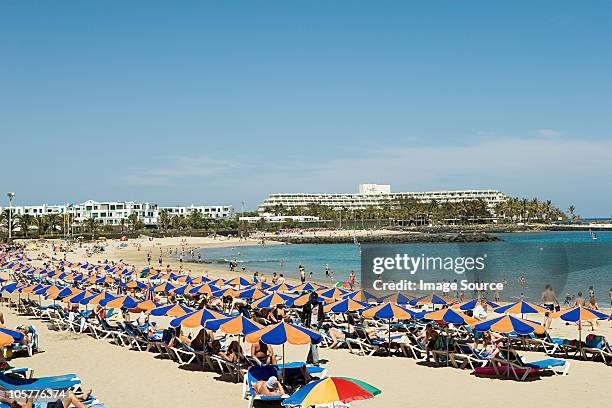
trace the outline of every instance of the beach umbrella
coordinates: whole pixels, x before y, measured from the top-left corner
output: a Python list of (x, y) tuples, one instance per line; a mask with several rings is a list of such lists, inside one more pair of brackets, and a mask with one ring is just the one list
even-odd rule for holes
[(114, 298), (114, 296), (108, 293), (104, 292), (100, 293), (90, 295), (92, 296), (85, 297), (78, 302), (82, 305), (97, 304), (98, 304), (102, 301), (108, 299), (109, 300)]
[(187, 285), (182, 286), (174, 288), (175, 289), (170, 290), (171, 293), (178, 294), (189, 294), (190, 292), (193, 288), (191, 285), (187, 284)]
[(245, 289), (239, 292), (238, 297), (239, 298), (253, 299), (256, 300), (268, 295), (269, 293), (263, 291), (257, 288), (251, 288), (249, 289)]
[(362, 381), (346, 377), (328, 377), (320, 380), (313, 381), (303, 386), (282, 402), (282, 406), (303, 406), (303, 407), (328, 404), (333, 404), (338, 402), (346, 404), (356, 401), (370, 399), (377, 395), (379, 395), (382, 391), (371, 385)]
[(20, 342), (24, 339), (24, 334), (21, 332), (7, 328), (3, 326), (0, 326), (0, 336), (10, 336), (11, 338), (11, 342)]
[(262, 290), (266, 290), (271, 288), (273, 286), (265, 282), (257, 282), (254, 286), (259, 289)]
[(299, 292), (308, 291), (316, 291), (320, 289), (325, 288), (324, 286), (313, 283), (306, 282), (302, 284), (293, 288), (293, 291)]
[(136, 280), (135, 280), (128, 282), (121, 285), (122, 286), (129, 289), (146, 289), (147, 287), (147, 285), (143, 283)]
[(10, 294), (12, 293), (20, 287), (20, 283), (18, 282), (14, 282), (6, 285), (2, 288), (2, 292)]
[(96, 285), (108, 284), (108, 285), (117, 283), (117, 279), (114, 278), (109, 276), (105, 276), (97, 279), (95, 282)]
[(291, 324), (285, 322), (281, 322), (276, 324), (265, 327), (255, 332), (251, 333), (246, 336), (246, 340), (250, 343), (255, 343), (260, 340), (266, 344), (275, 345), (281, 345), (287, 343), (295, 345), (314, 344), (320, 343), (322, 339), (322, 335), (317, 331), (304, 327)]
[[(285, 361), (285, 343), (296, 345), (317, 344), (321, 342), (323, 337), (319, 332), (308, 328), (291, 324), (285, 322), (281, 322), (276, 324), (265, 327), (255, 332), (248, 334), (245, 338), (248, 343), (255, 343), (261, 340), (263, 343), (271, 345), (282, 345), (283, 361)], [(284, 364), (283, 366), (283, 375), (284, 373)]]
[[(432, 320), (448, 324), (463, 325), (468, 325), (472, 327), (477, 323), (477, 319), (470, 317), (459, 311), (454, 310), (449, 308), (445, 308), (430, 312), (423, 315), (423, 319)], [(446, 339), (445, 341), (447, 354), (449, 349), (449, 345), (450, 335), (448, 331), (448, 327), (445, 327), (446, 335)], [(448, 355), (446, 359), (447, 367), (449, 362)]]
[(394, 303), (400, 305), (408, 305), (415, 298), (411, 298), (401, 293), (395, 293), (384, 297), (380, 299), (380, 302), (385, 302)]
[(252, 320), (247, 318), (242, 315), (239, 315), (234, 317), (227, 317), (219, 319), (215, 319), (206, 321), (205, 326), (207, 328), (214, 331), (219, 330), (227, 334), (236, 335), (247, 335), (262, 329), (262, 325)]
[(231, 286), (237, 286), (239, 287), (244, 286), (248, 286), (254, 283), (250, 281), (243, 277), (238, 277), (231, 279), (229, 279), (224, 283)]
[(408, 303), (412, 306), (437, 305), (445, 306), (453, 303), (453, 301), (445, 297), (434, 294), (420, 297), (413, 300)]
[[(545, 328), (539, 324), (528, 320), (522, 319), (509, 315), (505, 315), (500, 317), (494, 318), (475, 325), (473, 328), (474, 331), (486, 331), (488, 330), (500, 333), (506, 333), (506, 334), (514, 332), (520, 335), (526, 335), (534, 332), (540, 334), (545, 333)], [(510, 362), (510, 343), (508, 340), (507, 345), (507, 351), (508, 365)], [(510, 370), (507, 368), (507, 375), (510, 376)]]
[(391, 319), (395, 318), (398, 319), (408, 319), (414, 317), (415, 313), (407, 309), (401, 307), (393, 303), (383, 303), (379, 305), (370, 307), (370, 308), (362, 312), (362, 316), (366, 318), (371, 318), (375, 317), (388, 320), (388, 353), (391, 354)]
[(379, 305), (373, 306), (363, 312), (362, 315), (366, 318), (371, 318), (376, 317), (382, 319), (409, 319), (415, 316), (415, 313), (412, 311), (399, 306), (393, 303), (386, 302)]
[(63, 302), (68, 303), (79, 303), (84, 299), (98, 294), (96, 293), (83, 290), (76, 293), (63, 299)]
[(157, 293), (164, 292), (170, 292), (173, 288), (174, 290), (175, 286), (171, 284), (166, 282), (159, 285), (153, 287), (153, 292)]
[(203, 276), (198, 276), (198, 277), (188, 280), (187, 282), (192, 285), (199, 285), (207, 282), (211, 280)]
[[(455, 304), (451, 306), (451, 308), (460, 310), (465, 311), (469, 310), (473, 310), (479, 303), (481, 304), (484, 302), (480, 299), (473, 299), (471, 300), (470, 300)], [(490, 301), (485, 301), (485, 303), (489, 306), (493, 308), (499, 308), (500, 306)]]
[(473, 328), (474, 331), (486, 331), (488, 330), (500, 333), (509, 333), (514, 332), (520, 335), (526, 335), (534, 332), (540, 334), (544, 333), (545, 327), (535, 322), (534, 322), (509, 315), (504, 315), (504, 316), (493, 318), (477, 324)]
[(212, 295), (214, 291), (215, 292), (220, 290), (221, 289), (216, 286), (212, 285), (208, 283), (204, 283), (194, 287), (189, 291), (189, 294), (195, 295), (200, 294), (205, 294)]
[(518, 302), (496, 308), (494, 312), (501, 314), (521, 314), (544, 313), (549, 312), (549, 310), (545, 308), (538, 305), (522, 301)]
[(591, 309), (581, 306), (575, 306), (570, 308), (562, 310), (558, 312), (551, 314), (551, 318), (559, 318), (562, 320), (569, 322), (578, 322), (579, 338), (579, 346), (580, 352), (582, 355), (582, 340), (581, 342), (582, 321), (589, 321), (593, 320), (606, 319), (610, 318), (610, 316), (606, 314), (596, 310)]
[(349, 292), (346, 291), (338, 288), (332, 288), (330, 289), (325, 289), (317, 291), (318, 295), (321, 297), (328, 299), (335, 300), (333, 301), (340, 299)]
[(13, 337), (7, 334), (0, 332), (0, 347), (3, 347), (8, 346), (14, 343), (15, 341)]
[[(301, 307), (303, 306), (310, 301), (310, 299), (311, 293), (308, 292), (295, 298), (288, 303), (289, 306), (296, 307)], [(319, 303), (324, 303), (324, 299), (320, 298), (318, 300)]]
[(47, 295), (46, 298), (48, 299), (52, 299), (54, 300), (64, 298), (68, 296), (71, 296), (81, 291), (78, 291), (80, 290), (74, 288), (68, 287), (64, 287), (64, 288), (57, 292), (53, 292)]
[(217, 298), (221, 298), (229, 296), (230, 297), (234, 298), (238, 296), (239, 294), (240, 293), (232, 288), (225, 288), (227, 289), (222, 289), (212, 292), (211, 296)]
[(150, 311), (160, 306), (159, 304), (150, 299), (146, 300), (138, 303), (135, 308), (136, 309), (143, 311)]
[(151, 315), (156, 316), (162, 316), (181, 317), (185, 315), (193, 312), (193, 310), (186, 307), (179, 303), (175, 303), (166, 305), (154, 308), (150, 313)]
[(101, 306), (109, 308), (122, 308), (133, 309), (137, 307), (139, 301), (129, 296), (122, 296), (114, 298), (105, 300), (99, 302)]
[(223, 314), (212, 310), (206, 309), (202, 309), (187, 314), (183, 316), (174, 319), (169, 323), (173, 327), (177, 327), (181, 325), (187, 328), (193, 328), (203, 326), (207, 320), (218, 319), (228, 317)]
[(294, 299), (293, 297), (280, 293), (275, 292), (271, 294), (263, 297), (259, 299), (252, 303), (252, 308), (271, 308), (277, 305), (284, 305), (288, 303), (290, 304)]
[(344, 298), (332, 303), (325, 305), (323, 311), (329, 313), (329, 312), (336, 313), (345, 313), (359, 311), (363, 310), (371, 306), (367, 303), (357, 301), (350, 298)]
[(225, 285), (225, 281), (223, 279), (219, 278), (218, 279), (207, 282), (211, 285), (217, 286), (220, 287), (224, 285)]
[(285, 283), (281, 283), (270, 287), (269, 290), (271, 292), (275, 291), (276, 292), (288, 292), (294, 290), (294, 286), (289, 285)]
[(353, 292), (349, 292), (349, 293), (345, 295), (345, 298), (350, 298), (357, 301), (363, 302), (367, 302), (372, 300), (378, 302), (379, 298), (370, 292), (367, 291), (362, 289)]

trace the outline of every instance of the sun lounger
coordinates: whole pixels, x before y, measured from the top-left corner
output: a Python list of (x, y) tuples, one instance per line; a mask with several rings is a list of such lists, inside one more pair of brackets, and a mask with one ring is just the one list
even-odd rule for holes
[(581, 349), (584, 358), (595, 361), (601, 359), (604, 363), (608, 364), (612, 364), (612, 346), (608, 342), (604, 336), (592, 334), (588, 334), (586, 338), (584, 343)]
[[(513, 376), (517, 381), (523, 381), (528, 377), (543, 372), (550, 372), (556, 375), (567, 375), (571, 364), (568, 361), (560, 359), (548, 359), (527, 363), (523, 362), (520, 357), (514, 360), (508, 361), (507, 359), (500, 357), (495, 357), (491, 359), (491, 367), (493, 368), (495, 376), (500, 377), (509, 377)], [(483, 371), (478, 368), (474, 369), (476, 373), (483, 373)], [(557, 371), (556, 368), (564, 368), (561, 372)]]
[(463, 369), (469, 367), (473, 370), (477, 367), (483, 367), (489, 363), (489, 355), (481, 351), (475, 349), (468, 344), (458, 343), (456, 345), (456, 351), (449, 356), (454, 367)]
[(248, 369), (247, 373), (243, 381), (243, 393), (244, 397), (249, 399), (248, 407), (252, 408), (256, 401), (276, 402), (280, 402), (288, 397), (288, 395), (280, 396), (265, 396), (256, 394), (253, 388), (253, 383), (257, 383), (259, 381), (267, 381), (270, 377), (278, 375), (278, 367), (271, 365), (265, 365), (263, 366), (254, 366)]
[(38, 334), (34, 325), (30, 325), (28, 328), (30, 339), (27, 344), (19, 344), (15, 343), (8, 347), (12, 352), (13, 354), (18, 353), (25, 351), (28, 356), (33, 356), (34, 352), (38, 351)]

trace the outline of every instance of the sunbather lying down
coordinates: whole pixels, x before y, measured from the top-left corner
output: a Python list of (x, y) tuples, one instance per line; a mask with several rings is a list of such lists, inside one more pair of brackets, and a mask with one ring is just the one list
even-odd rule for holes
[(271, 376), (267, 381), (260, 380), (251, 384), (254, 390), (257, 395), (270, 396), (281, 396), (285, 394), (285, 391), (281, 384), (275, 376)]
[[(67, 408), (71, 407), (80, 408), (88, 408), (83, 402), (89, 399), (93, 390), (88, 390), (90, 391), (79, 396), (75, 395), (72, 391), (69, 391), (67, 396), (63, 400), (59, 400), (52, 402), (48, 402), (46, 406), (48, 408)], [(28, 399), (24, 402), (12, 401), (4, 398), (0, 398), (0, 402), (7, 404), (12, 408), (34, 408), (34, 403), (33, 399)]]

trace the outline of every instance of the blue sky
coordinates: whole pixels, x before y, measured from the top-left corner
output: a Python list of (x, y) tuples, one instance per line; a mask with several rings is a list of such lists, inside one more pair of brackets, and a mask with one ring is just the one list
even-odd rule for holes
[(5, 1), (0, 4), (0, 138), (3, 148), (0, 189), (17, 191), (16, 203), (57, 203), (100, 199), (151, 200), (161, 204), (228, 203), (254, 208), (269, 192), (352, 192), (360, 182), (390, 183), (394, 191), (476, 188), (496, 188), (512, 195), (551, 199), (563, 209), (573, 203), (581, 215), (608, 216), (612, 215), (612, 47), (612, 3), (563, 1), (445, 1), (419, 2), (397, 1), (185, 1), (43, 2)]

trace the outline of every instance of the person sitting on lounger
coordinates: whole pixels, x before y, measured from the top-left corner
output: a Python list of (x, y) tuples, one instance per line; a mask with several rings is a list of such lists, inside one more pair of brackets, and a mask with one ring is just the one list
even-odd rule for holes
[[(89, 392), (80, 396), (76, 396), (72, 391), (68, 391), (68, 395), (63, 399), (52, 402), (47, 403), (47, 408), (67, 408), (71, 407), (80, 408), (86, 408), (87, 406), (82, 402), (89, 399), (92, 391), (90, 390)], [(34, 402), (32, 399), (28, 399), (24, 402), (19, 402), (15, 400), (11, 401), (4, 398), (0, 398), (0, 402), (8, 404), (10, 408), (34, 408)]]
[(23, 338), (20, 340), (20, 344), (23, 345), (28, 345), (30, 342), (32, 338), (30, 329), (27, 327), (21, 326), (17, 326), (15, 330), (15, 331), (19, 332), (23, 334)]
[(269, 318), (272, 323), (278, 323), (283, 321), (287, 321), (289, 320), (284, 308), (284, 305), (280, 304), (276, 306), (275, 307), (269, 315)]
[(218, 340), (214, 340), (212, 345), (213, 353), (217, 355), (227, 361), (231, 363), (235, 363), (237, 364), (245, 360), (243, 351), (241, 347), (239, 342), (235, 340), (231, 342), (225, 352), (220, 350), (220, 344)]
[(266, 382), (262, 380), (252, 384), (254, 390), (257, 395), (270, 396), (281, 396), (285, 394), (285, 390), (283, 388), (281, 384), (275, 376), (271, 376)]
[(259, 340), (259, 342), (252, 344), (251, 351), (251, 355), (259, 360), (263, 365), (267, 364), (276, 365), (277, 363), (275, 355), (272, 347)]
[(501, 346), (503, 337), (495, 333), (488, 332), (484, 332), (482, 336), (482, 343), (479, 343), (475, 337), (474, 342), (473, 350), (477, 350), (484, 356), (489, 357), (494, 357), (498, 355), (501, 350)]
[(214, 333), (210, 330), (202, 328), (193, 340), (191, 341), (190, 346), (195, 350), (200, 351), (204, 351), (209, 349), (212, 342), (214, 338)]

